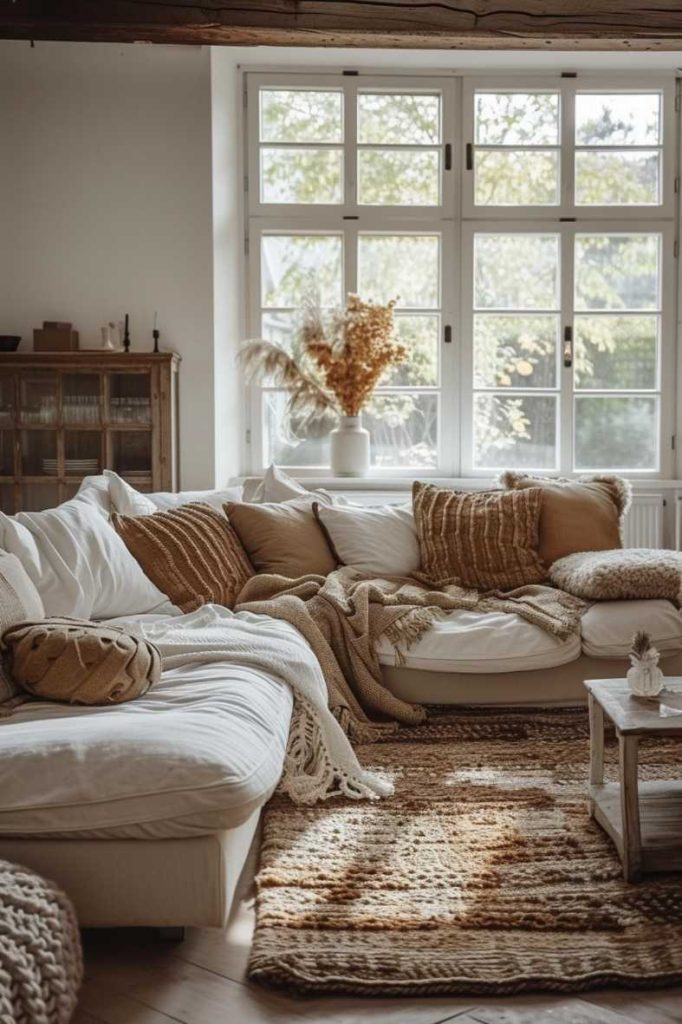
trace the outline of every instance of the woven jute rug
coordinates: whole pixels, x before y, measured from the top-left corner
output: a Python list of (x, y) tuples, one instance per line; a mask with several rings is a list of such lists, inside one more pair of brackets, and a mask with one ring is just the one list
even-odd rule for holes
[[(682, 875), (654, 875), (637, 885), (625, 884), (614, 847), (587, 812), (588, 724), (584, 711), (461, 713), (433, 719), (384, 742), (359, 748), (360, 760), (395, 781), (396, 796), (379, 802), (332, 801), (304, 808), (277, 794), (266, 808), (257, 891), (257, 926), (249, 968), (251, 978), (263, 984), (313, 993), (408, 995), (449, 993), (502, 994), (527, 990), (574, 991), (608, 985), (643, 987), (682, 981)], [(662, 741), (642, 744), (641, 761), (643, 778), (679, 778), (682, 770), (680, 745)], [(607, 772), (616, 779), (615, 748), (609, 746)]]

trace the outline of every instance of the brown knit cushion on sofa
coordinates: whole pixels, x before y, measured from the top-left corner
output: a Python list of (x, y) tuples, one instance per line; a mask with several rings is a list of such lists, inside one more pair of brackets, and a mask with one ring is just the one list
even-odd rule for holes
[(157, 648), (145, 639), (133, 635), (120, 628), (77, 619), (53, 617), (36, 622), (24, 622), (10, 628), (2, 636), (12, 677), (21, 688), (41, 699), (88, 705), (113, 704), (131, 700), (145, 693), (161, 676), (161, 660)]
[(458, 492), (415, 481), (413, 488), (413, 508), (421, 552), (421, 573), (434, 583), (450, 582), (480, 590), (511, 590), (521, 586), (540, 582), (546, 575), (537, 551), (541, 493), (540, 488), (505, 492)]
[(148, 577), (184, 612), (189, 612), (206, 603), (216, 603), (231, 609), (245, 582), (255, 573), (237, 535), (228, 522), (224, 514), (202, 503), (191, 503), (174, 509), (145, 516), (133, 517), (112, 513), (111, 522)]
[(509, 471), (501, 477), (501, 484), (509, 489), (518, 489), (542, 487), (542, 506), (540, 518), (539, 553), (545, 565), (549, 566), (558, 559), (574, 552), (608, 550), (622, 547), (621, 526), (630, 501), (630, 488), (626, 481), (614, 476), (583, 477), (576, 479), (534, 477), (528, 474)]

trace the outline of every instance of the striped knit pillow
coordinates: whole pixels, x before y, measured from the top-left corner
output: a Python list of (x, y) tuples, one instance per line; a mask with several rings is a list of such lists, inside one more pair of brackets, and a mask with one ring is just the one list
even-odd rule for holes
[(547, 576), (538, 555), (538, 537), (542, 492), (540, 488), (503, 492), (458, 492), (415, 481), (413, 488), (413, 508), (420, 546), (422, 575), (437, 584), (453, 583), (478, 590), (508, 590), (542, 581)]
[(148, 577), (184, 612), (189, 612), (206, 603), (214, 603), (232, 608), (241, 589), (254, 571), (236, 534), (224, 514), (203, 503), (191, 503), (172, 510), (136, 517), (113, 513), (111, 519), (113, 525)]

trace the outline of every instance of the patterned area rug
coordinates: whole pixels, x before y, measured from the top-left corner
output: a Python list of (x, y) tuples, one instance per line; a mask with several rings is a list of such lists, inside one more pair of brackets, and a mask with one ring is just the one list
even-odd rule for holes
[[(615, 849), (587, 812), (588, 724), (584, 711), (523, 712), (450, 714), (402, 732), (399, 739), (359, 748), (361, 761), (396, 781), (396, 796), (381, 802), (333, 801), (306, 809), (277, 794), (266, 808), (257, 891), (257, 929), (249, 967), (250, 977), (263, 984), (313, 993), (404, 995), (455, 993), (502, 994), (526, 990), (575, 991), (609, 984), (638, 988), (682, 981), (682, 875), (651, 876), (637, 886), (624, 883)], [(662, 741), (642, 745), (642, 776), (650, 779), (681, 776), (680, 744)], [(608, 774), (616, 779), (615, 746), (608, 748)]]

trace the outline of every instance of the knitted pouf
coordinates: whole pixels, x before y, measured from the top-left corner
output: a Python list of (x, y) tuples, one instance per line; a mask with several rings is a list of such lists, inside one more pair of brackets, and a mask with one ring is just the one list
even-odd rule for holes
[(0, 1024), (67, 1024), (75, 1010), (83, 969), (79, 930), (75, 912), (68, 898), (53, 884), (25, 868), (0, 860)]

